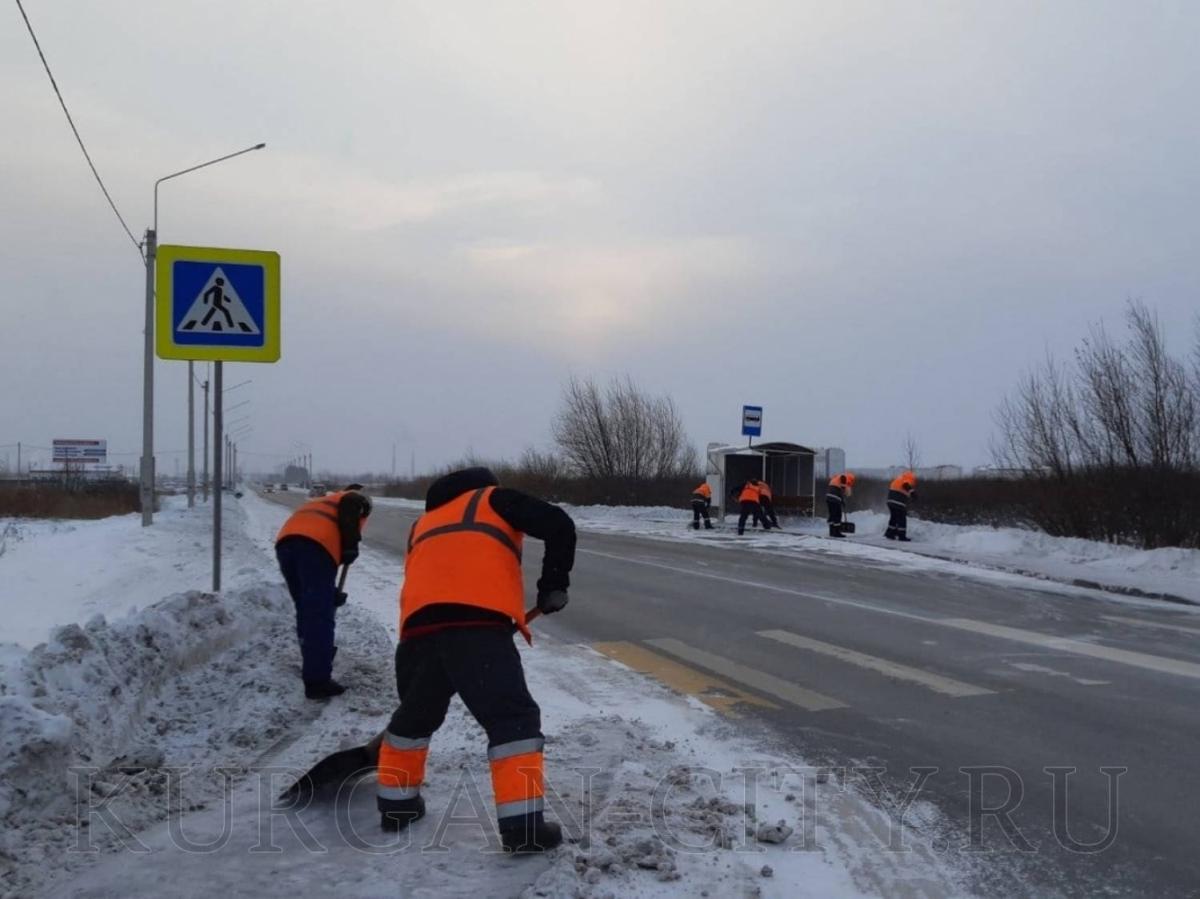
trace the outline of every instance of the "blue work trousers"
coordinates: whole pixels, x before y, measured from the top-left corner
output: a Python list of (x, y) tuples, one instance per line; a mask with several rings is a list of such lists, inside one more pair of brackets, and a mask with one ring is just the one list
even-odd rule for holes
[(276, 555), (295, 607), (296, 629), (301, 651), (303, 680), (307, 684), (323, 684), (331, 679), (334, 654), (336, 581), (337, 567), (332, 557), (319, 543), (301, 536), (283, 538), (276, 546)]

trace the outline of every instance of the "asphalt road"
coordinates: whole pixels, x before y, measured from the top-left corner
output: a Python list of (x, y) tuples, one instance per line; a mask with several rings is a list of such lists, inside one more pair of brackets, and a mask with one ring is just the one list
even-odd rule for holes
[[(819, 765), (884, 768), (880, 782), (895, 797), (917, 781), (916, 769), (932, 769), (917, 798), (934, 803), (948, 824), (935, 836), (934, 850), (951, 854), (973, 872), (973, 888), (987, 895), (1200, 895), (1200, 774), (1200, 617), (1181, 609), (1064, 591), (1036, 582), (998, 583), (964, 573), (908, 572), (814, 552), (791, 555), (754, 551), (752, 539), (736, 548), (582, 532), (568, 610), (538, 623), (538, 630), (591, 646), (701, 698)], [(414, 513), (377, 505), (365, 546), (402, 553)], [(526, 543), (527, 582), (533, 586), (542, 556), (535, 540)], [(1008, 805), (1007, 820), (979, 812)], [(276, 495), (272, 498), (293, 504), (301, 497)]]

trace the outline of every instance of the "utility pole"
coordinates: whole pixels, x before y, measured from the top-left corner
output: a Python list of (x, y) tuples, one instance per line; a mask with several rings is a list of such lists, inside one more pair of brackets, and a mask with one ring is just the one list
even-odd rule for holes
[(140, 494), (143, 527), (151, 525), (153, 520), (154, 488), (153, 398), (154, 358), (154, 280), (157, 239), (155, 229), (148, 228), (145, 233), (144, 246), (145, 260), (144, 361), (143, 394), (143, 442), (141, 463)]
[(391, 476), (394, 481), (396, 478), (396, 444), (397, 443), (393, 442), (392, 453)]
[(18, 442), (17, 447), (17, 474), (19, 479), (21, 476), (22, 463), (21, 459), (22, 447), (21, 442)]

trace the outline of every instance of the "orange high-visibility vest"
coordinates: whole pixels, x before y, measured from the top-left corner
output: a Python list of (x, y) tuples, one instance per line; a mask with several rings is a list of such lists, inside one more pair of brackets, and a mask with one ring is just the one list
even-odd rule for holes
[[(287, 520), (277, 535), (276, 543), (289, 536), (303, 536), (320, 544), (329, 554), (336, 565), (340, 565), (342, 560), (342, 546), (341, 535), (338, 524), (338, 507), (341, 499), (351, 491), (341, 491), (308, 501), (298, 508)], [(360, 535), (365, 525), (365, 519), (360, 519), (358, 525)]]
[(771, 489), (765, 481), (760, 481), (758, 486), (760, 497), (769, 500), (773, 500), (773, 494)]
[(758, 487), (753, 484), (747, 483), (743, 488), (739, 496), (739, 502), (749, 502), (758, 503), (760, 498)]
[(890, 489), (901, 492), (907, 495), (912, 493), (916, 487), (916, 476), (910, 471), (897, 476), (890, 484)]
[(848, 473), (844, 473), (835, 476), (829, 480), (829, 485), (831, 488), (838, 487), (843, 488), (844, 496), (849, 497), (852, 493), (855, 480), (853, 475)]
[(712, 493), (711, 487), (705, 482), (700, 485), (693, 491), (693, 495), (697, 495), (706, 499), (711, 499)]
[(512, 527), (492, 509), (489, 501), (494, 486), (465, 493), (420, 518), (410, 532), (405, 568), (405, 578), (400, 597), (400, 628), (415, 613), (426, 606), (443, 603), (468, 605), (500, 613), (511, 618), (528, 642), (532, 639), (525, 624), (523, 576), (521, 566), (523, 534)]

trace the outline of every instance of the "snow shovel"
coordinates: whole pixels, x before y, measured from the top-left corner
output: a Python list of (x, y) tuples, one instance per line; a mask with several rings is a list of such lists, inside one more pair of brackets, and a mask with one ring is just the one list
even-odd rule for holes
[(347, 578), (349, 567), (349, 563), (342, 565), (341, 573), (336, 587), (335, 600), (335, 608), (339, 608), (345, 604), (346, 600), (346, 595), (344, 591), (344, 586)]
[[(331, 799), (351, 777), (364, 775), (376, 767), (380, 748), (384, 735), (383, 730), (366, 744), (332, 753), (316, 763), (278, 797), (280, 802), (310, 801), (315, 798)], [(527, 625), (541, 615), (536, 606), (527, 611), (525, 616)]]

